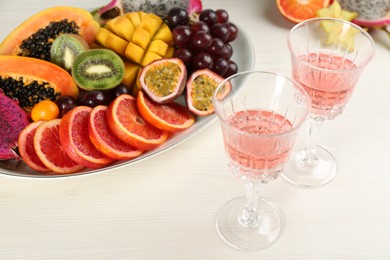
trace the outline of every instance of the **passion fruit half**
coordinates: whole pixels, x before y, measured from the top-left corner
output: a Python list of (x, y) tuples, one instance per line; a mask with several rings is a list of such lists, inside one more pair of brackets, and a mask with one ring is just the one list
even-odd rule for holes
[[(206, 116), (214, 113), (215, 111), (213, 103), (213, 96), (217, 87), (225, 79), (208, 69), (201, 69), (193, 72), (187, 82), (186, 89), (186, 102), (189, 110), (195, 114), (199, 116)], [(226, 82), (225, 88), (223, 88), (226, 93), (221, 93), (222, 96), (230, 92), (231, 88), (230, 82)]]
[(177, 58), (165, 58), (163, 59), (155, 60), (147, 65), (143, 68), (139, 78), (141, 87), (144, 91), (151, 99), (157, 103), (164, 104), (168, 103), (172, 101), (182, 94), (185, 88), (187, 79), (187, 72), (186, 67), (181, 59)]

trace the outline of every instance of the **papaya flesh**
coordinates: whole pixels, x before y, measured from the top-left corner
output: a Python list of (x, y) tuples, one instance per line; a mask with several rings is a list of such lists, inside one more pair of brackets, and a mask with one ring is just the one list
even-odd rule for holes
[(94, 42), (96, 38), (96, 34), (100, 26), (88, 11), (81, 8), (65, 6), (56, 6), (41, 11), (33, 15), (22, 23), (7, 36), (0, 45), (0, 55), (12, 55), (32, 57), (50, 61), (50, 51), (51, 45), (55, 38), (64, 33), (71, 33), (80, 35), (82, 37), (90, 44)]
[(70, 74), (62, 68), (50, 62), (34, 58), (6, 55), (0, 55), (0, 88), (7, 96), (18, 100), (20, 106), (26, 110), (30, 110), (33, 105), (45, 99), (49, 99), (54, 101), (61, 95), (68, 95), (77, 98), (79, 92), (78, 88)]

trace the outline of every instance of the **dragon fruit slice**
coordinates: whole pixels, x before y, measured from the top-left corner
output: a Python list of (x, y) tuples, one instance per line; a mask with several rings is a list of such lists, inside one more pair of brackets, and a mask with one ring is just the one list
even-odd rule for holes
[(15, 100), (8, 97), (0, 90), (0, 137), (1, 135), (0, 144), (0, 161), (9, 159), (18, 158), (17, 154), (15, 153), (14, 149), (17, 145), (17, 141), (19, 134), (23, 128), (29, 124), (28, 116), (27, 112), (22, 109)]
[(362, 27), (371, 28), (375, 27), (380, 28), (390, 24), (390, 0), (338, 0), (342, 8), (346, 10), (358, 13), (358, 17), (351, 21)]
[(201, 0), (111, 0), (111, 2), (104, 6), (91, 12), (96, 20), (102, 25), (108, 20), (121, 15), (128, 12), (137, 11), (141, 11), (155, 14), (163, 18), (167, 16), (168, 11), (173, 7), (181, 7), (187, 10), (189, 14), (200, 12), (202, 9), (202, 4)]

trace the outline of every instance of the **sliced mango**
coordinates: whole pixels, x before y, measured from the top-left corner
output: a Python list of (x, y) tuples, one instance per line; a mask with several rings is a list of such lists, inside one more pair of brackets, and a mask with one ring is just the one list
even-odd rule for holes
[(166, 53), (164, 57), (166, 58), (170, 58), (174, 56), (175, 47), (173, 46), (169, 46)]
[(158, 32), (157, 32), (153, 38), (153, 39), (160, 40), (164, 41), (165, 42), (169, 45), (173, 45), (173, 42), (172, 33), (168, 25), (164, 23), (160, 28)]
[(137, 27), (134, 32), (132, 39), (132, 42), (140, 47), (145, 50), (149, 44), (151, 39), (151, 36), (148, 31), (147, 31), (141, 27)]
[(125, 16), (125, 17), (129, 19), (132, 23), (135, 29), (137, 27), (141, 24), (141, 19), (139, 14), (137, 13), (139, 12), (130, 12), (123, 15)]
[(102, 46), (112, 50), (114, 51), (118, 54), (124, 57), (128, 42), (104, 28), (100, 28), (96, 36), (96, 37), (98, 41)]
[(163, 57), (153, 52), (148, 52), (150, 51), (146, 52), (142, 60), (141, 65), (144, 66), (148, 65), (151, 62), (155, 60), (163, 59), (161, 58)]
[(140, 70), (141, 70), (141, 66), (135, 63), (128, 60), (124, 60), (125, 67), (125, 71), (124, 78), (122, 82), (123, 83), (128, 86), (133, 86)]
[(134, 62), (141, 64), (143, 56), (144, 56), (144, 49), (143, 49), (137, 45), (131, 42), (129, 43), (128, 43), (125, 54), (125, 57)]
[(163, 22), (159, 16), (153, 14), (149, 14), (144, 16), (142, 22), (140, 26), (144, 29), (149, 32), (150, 35), (155, 35), (158, 30)]
[(106, 23), (106, 24), (105, 28), (114, 33), (120, 37), (130, 42), (135, 29), (133, 25), (130, 20), (123, 16), (119, 16), (115, 18), (110, 20)]
[(169, 46), (168, 45), (166, 42), (159, 40), (152, 40), (149, 45), (148, 50), (149, 52), (153, 52), (161, 56), (165, 56), (166, 53)]

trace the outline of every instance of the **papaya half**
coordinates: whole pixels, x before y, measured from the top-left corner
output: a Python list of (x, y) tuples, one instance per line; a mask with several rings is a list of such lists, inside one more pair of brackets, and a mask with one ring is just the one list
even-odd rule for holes
[(53, 40), (61, 34), (66, 33), (78, 34), (86, 40), (88, 44), (95, 42), (96, 34), (100, 26), (93, 18), (93, 17), (88, 11), (78, 7), (62, 6), (57, 6), (45, 9), (31, 16), (16, 28), (4, 39), (0, 45), (0, 55), (12, 55), (32, 57), (50, 61), (50, 50)]
[(68, 95), (77, 98), (79, 91), (77, 86), (70, 74), (64, 69), (53, 63), (39, 59), (33, 58), (8, 55), (0, 55), (0, 90), (7, 96), (18, 100), (19, 106), (28, 111), (32, 108), (33, 105), (43, 100), (48, 99), (55, 101), (60, 95)]

